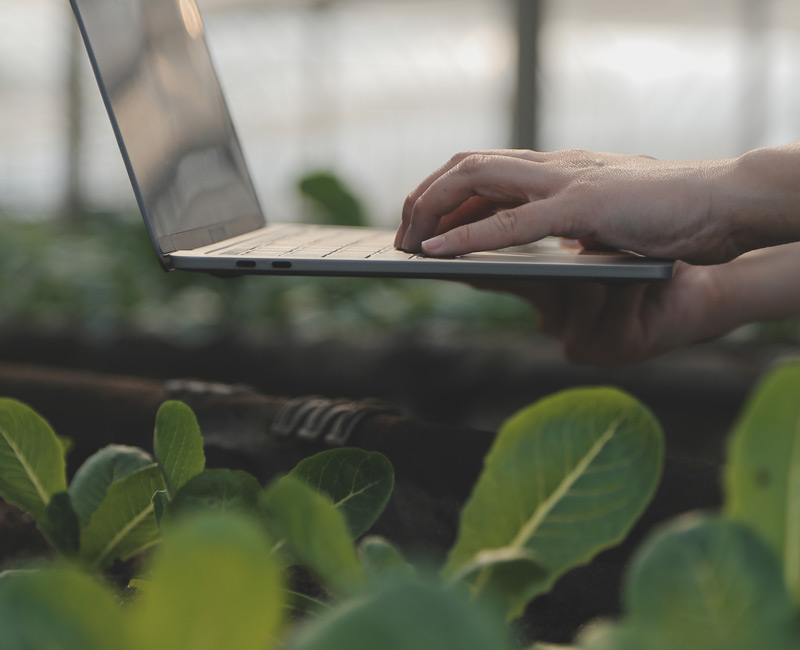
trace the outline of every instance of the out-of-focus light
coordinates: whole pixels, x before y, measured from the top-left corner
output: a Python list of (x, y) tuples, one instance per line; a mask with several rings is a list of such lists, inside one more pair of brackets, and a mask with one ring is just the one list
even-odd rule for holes
[(593, 53), (591, 66), (597, 68), (602, 68), (616, 73), (636, 84), (648, 83), (658, 79), (671, 79), (688, 73), (693, 75), (706, 74), (715, 77), (723, 77), (731, 73), (731, 69), (735, 64), (734, 35), (731, 31), (721, 28), (714, 31), (684, 30), (680, 32), (675, 30), (638, 26), (633, 28), (617, 28), (614, 32), (614, 37), (603, 42), (604, 34), (599, 37), (588, 33), (581, 39)]
[(511, 48), (506, 33), (498, 29), (486, 27), (473, 30), (465, 34), (455, 51), (455, 58), (459, 66), (467, 72), (480, 76), (493, 76), (507, 69), (511, 62)]
[(204, 30), (202, 20), (198, 8), (193, 0), (179, 0), (179, 5), (182, 18), (188, 33), (193, 39), (202, 36)]

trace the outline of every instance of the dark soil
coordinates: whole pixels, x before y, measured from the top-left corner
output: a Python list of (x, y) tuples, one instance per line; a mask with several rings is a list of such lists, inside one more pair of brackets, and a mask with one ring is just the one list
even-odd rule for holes
[(22, 566), (26, 563), (39, 558), (49, 553), (49, 547), (38, 530), (32, 517), (0, 499), (0, 570)]

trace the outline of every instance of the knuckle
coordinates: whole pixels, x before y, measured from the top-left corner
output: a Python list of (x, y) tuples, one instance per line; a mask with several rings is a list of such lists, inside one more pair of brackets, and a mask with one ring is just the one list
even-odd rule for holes
[(407, 195), (403, 205), (402, 215), (402, 223), (408, 223), (416, 203), (416, 198), (414, 193)]
[(519, 224), (519, 219), (517, 213), (511, 210), (501, 210), (494, 215), (492, 222), (502, 237), (513, 240), (516, 236)]
[(456, 167), (458, 171), (467, 175), (477, 174), (483, 171), (489, 163), (491, 156), (484, 153), (468, 153)]
[(590, 152), (583, 149), (569, 149), (564, 152), (564, 157), (571, 162), (576, 163), (580, 163), (584, 161), (591, 156)]
[(417, 199), (414, 204), (409, 216), (411, 221), (415, 222), (418, 221), (426, 221), (428, 218), (428, 209), (429, 201), (424, 195)]
[(469, 247), (473, 239), (474, 233), (474, 227), (471, 223), (451, 231), (451, 236), (455, 238), (456, 245), (461, 249)]
[(466, 158), (478, 152), (471, 151), (462, 151), (452, 156), (448, 162), (450, 166), (455, 166)]

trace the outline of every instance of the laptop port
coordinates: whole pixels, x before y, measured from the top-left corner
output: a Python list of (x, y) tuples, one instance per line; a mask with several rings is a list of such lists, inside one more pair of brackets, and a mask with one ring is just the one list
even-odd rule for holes
[(236, 261), (236, 266), (242, 268), (254, 268), (256, 267), (256, 263), (255, 261), (247, 260)]
[(289, 269), (292, 267), (291, 262), (285, 261), (273, 261), (271, 265), (273, 269)]

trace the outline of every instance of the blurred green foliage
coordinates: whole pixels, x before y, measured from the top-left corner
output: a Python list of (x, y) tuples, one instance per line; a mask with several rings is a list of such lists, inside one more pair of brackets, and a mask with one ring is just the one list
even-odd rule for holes
[(229, 334), (260, 336), (277, 333), (306, 339), (347, 338), (385, 331), (410, 334), (437, 332), (444, 335), (491, 330), (534, 332), (535, 321), (532, 309), (517, 298), (479, 291), (458, 283), (426, 280), (249, 276), (226, 280), (201, 274), (161, 271), (139, 217), (96, 214), (83, 216), (69, 223), (46, 220), (24, 221), (0, 217), (0, 326), (71, 328), (88, 335), (108, 335), (136, 331), (171, 337), (206, 339)]
[(368, 226), (368, 220), (362, 203), (346, 185), (334, 173), (327, 171), (320, 171), (307, 174), (298, 182), (298, 190), (305, 197), (310, 200), (316, 209), (316, 217), (315, 222), (327, 225), (358, 226)]

